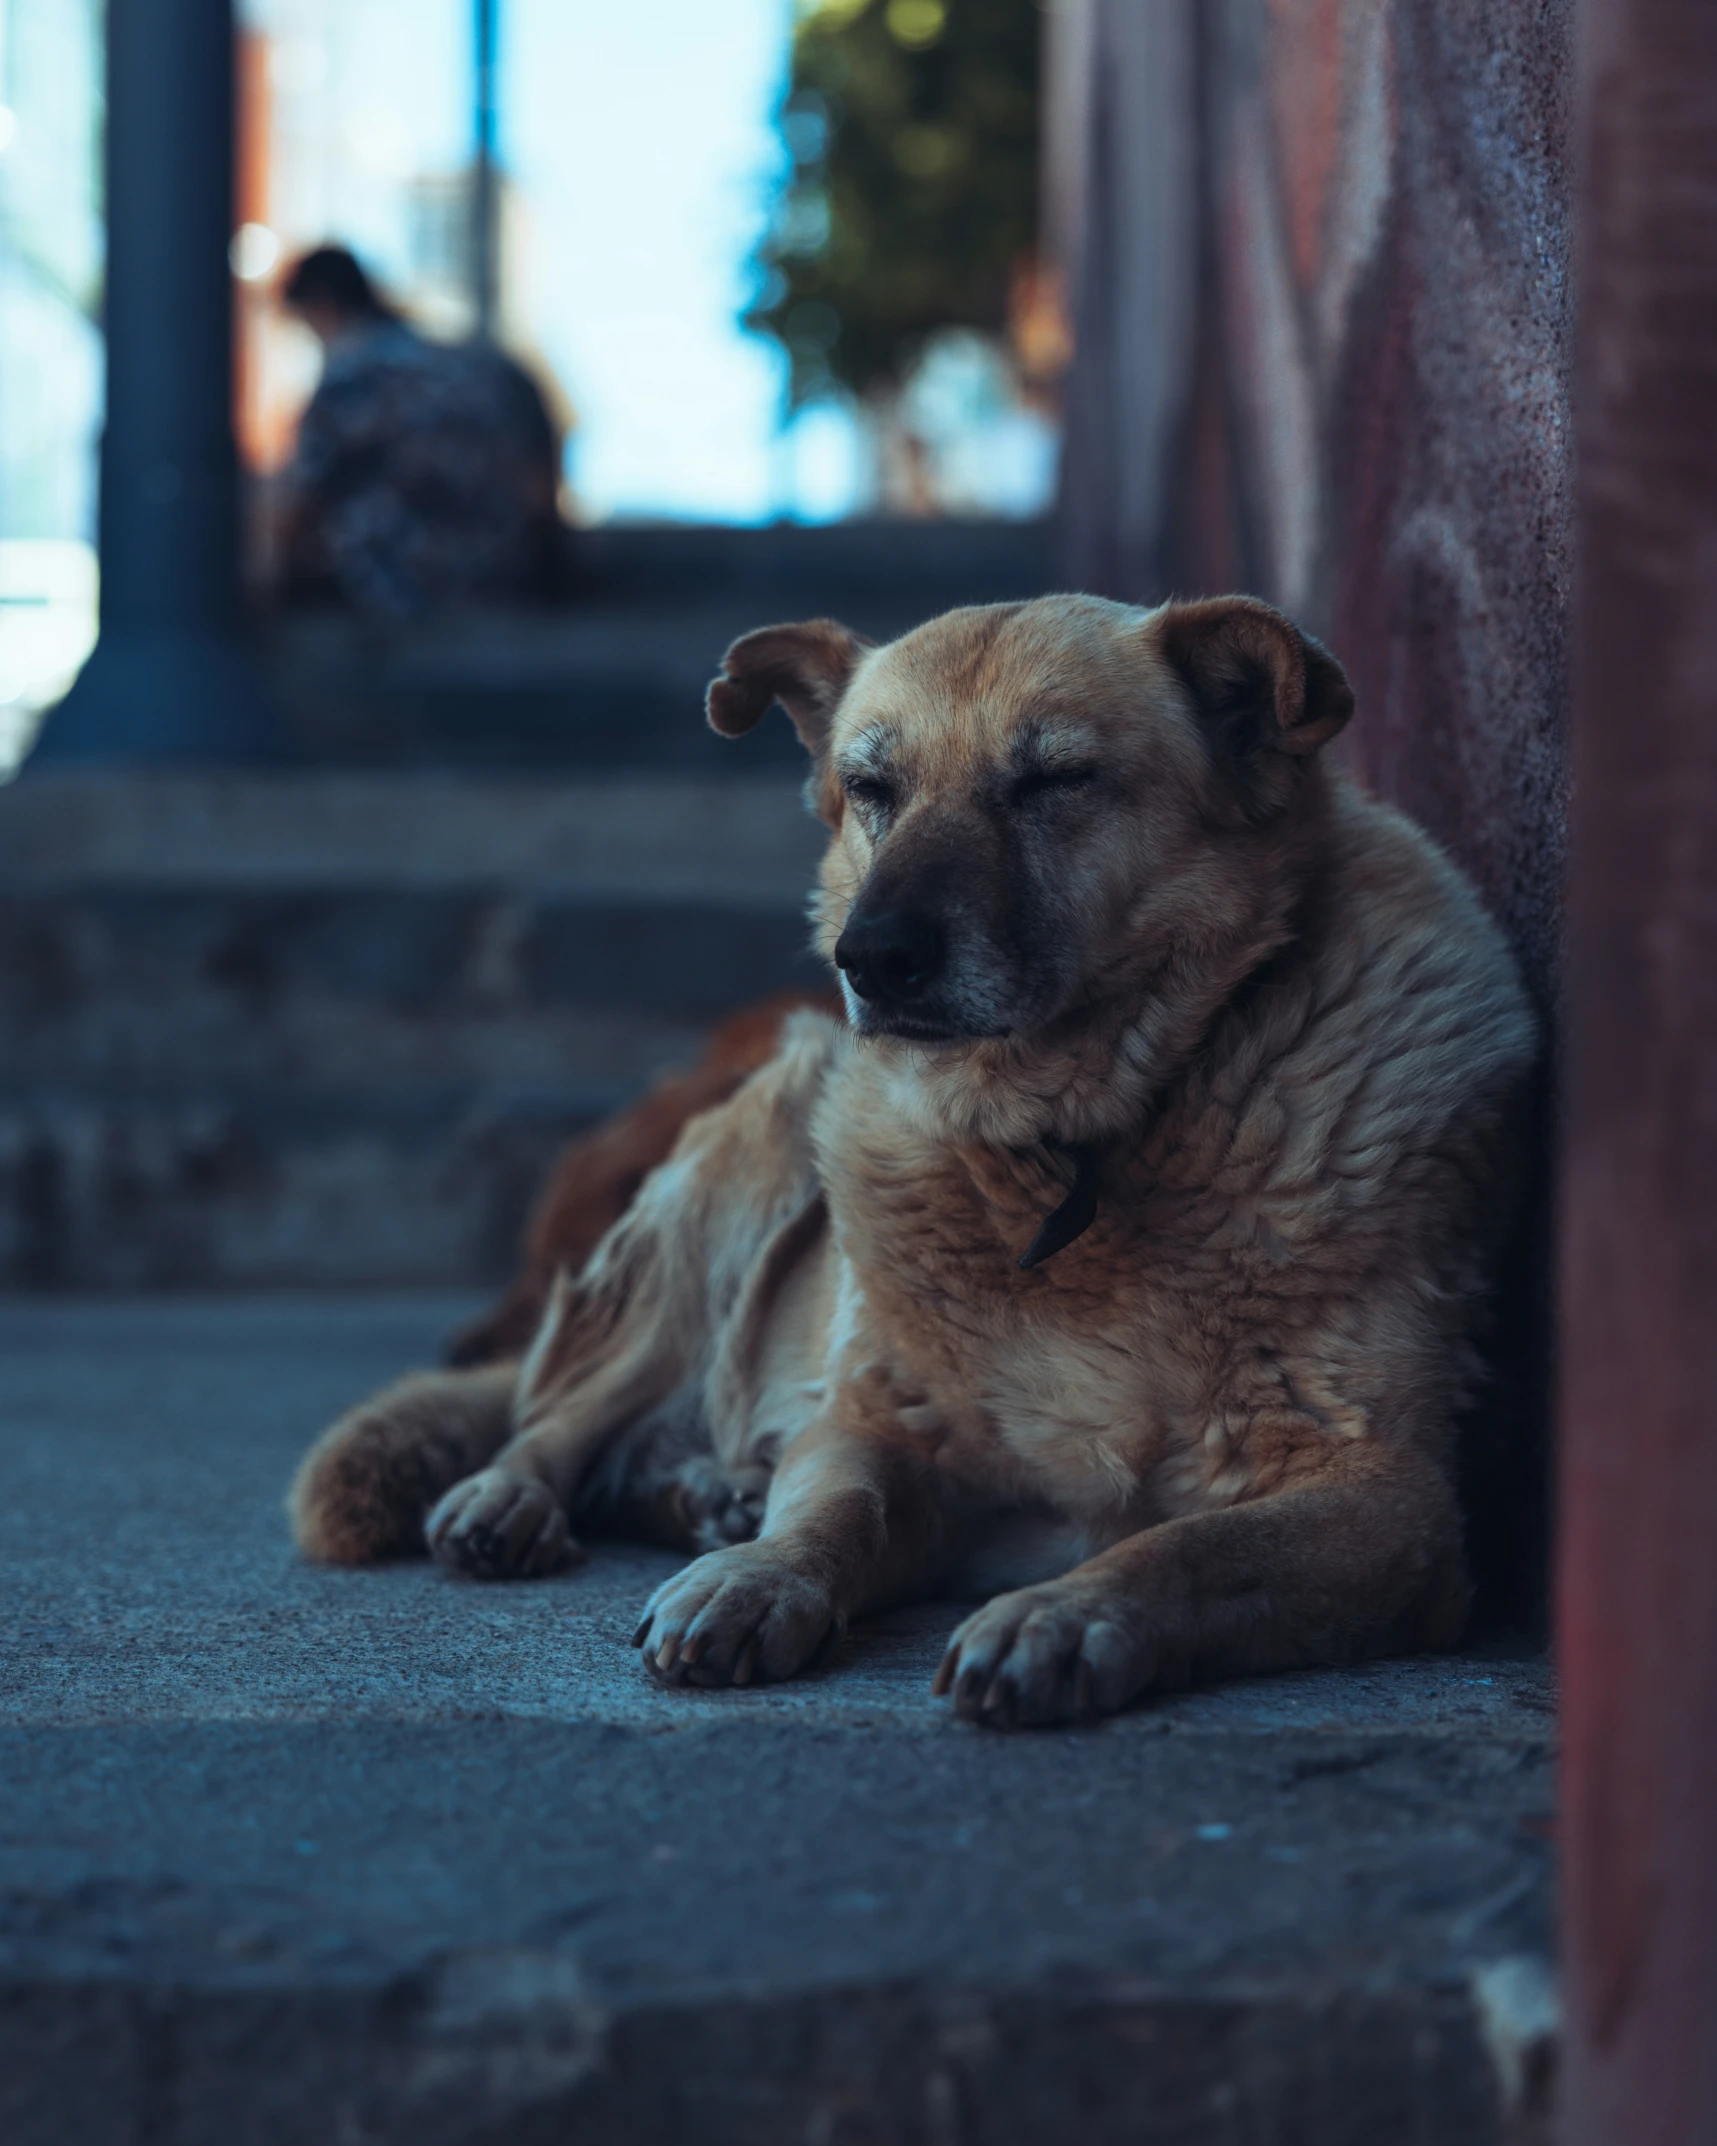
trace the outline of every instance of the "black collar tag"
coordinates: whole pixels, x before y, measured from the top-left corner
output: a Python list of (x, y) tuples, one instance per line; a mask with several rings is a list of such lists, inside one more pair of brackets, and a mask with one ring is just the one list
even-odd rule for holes
[(1088, 1229), (1096, 1217), (1098, 1202), (1098, 1158), (1094, 1148), (1082, 1146), (1071, 1149), (1076, 1163), (1073, 1186), (1060, 1204), (1046, 1217), (1027, 1249), (1019, 1256), (1018, 1265), (1022, 1270), (1031, 1270), (1067, 1247)]

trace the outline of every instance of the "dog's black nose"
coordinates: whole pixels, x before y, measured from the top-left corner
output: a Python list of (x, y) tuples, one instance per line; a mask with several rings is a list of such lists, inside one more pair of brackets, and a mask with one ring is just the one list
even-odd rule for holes
[(863, 1000), (901, 1003), (922, 997), (940, 976), (946, 947), (943, 932), (934, 918), (921, 911), (899, 908), (851, 916), (836, 945), (833, 959)]

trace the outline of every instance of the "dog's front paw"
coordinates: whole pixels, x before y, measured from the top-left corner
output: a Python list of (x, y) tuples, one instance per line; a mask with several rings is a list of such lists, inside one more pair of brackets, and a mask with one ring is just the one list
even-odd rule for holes
[(424, 1523), (430, 1552), (448, 1569), (478, 1578), (525, 1578), (551, 1574), (579, 1561), (585, 1553), (572, 1538), (564, 1509), (552, 1490), (537, 1478), (492, 1466), (460, 1481), (443, 1496)]
[(1135, 1637), (1099, 1595), (1051, 1582), (999, 1596), (969, 1618), (954, 1632), (932, 1685), (935, 1695), (953, 1695), (955, 1713), (965, 1720), (998, 1727), (1031, 1727), (1086, 1718), (1121, 1708), (1149, 1682), (1149, 1666)]
[(673, 1682), (711, 1686), (780, 1680), (793, 1675), (837, 1637), (845, 1622), (824, 1583), (801, 1570), (766, 1543), (751, 1542), (705, 1554), (654, 1592), (634, 1637), (648, 1670)]

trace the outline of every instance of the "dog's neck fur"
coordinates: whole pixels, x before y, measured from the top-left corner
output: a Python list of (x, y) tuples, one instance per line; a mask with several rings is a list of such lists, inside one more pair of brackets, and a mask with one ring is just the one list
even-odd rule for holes
[(1158, 973), (1161, 982), (1138, 1003), (1103, 1001), (1044, 1034), (981, 1040), (967, 1045), (929, 1047), (883, 1037), (862, 1046), (878, 1055), (891, 1103), (910, 1123), (939, 1144), (1020, 1149), (1042, 1144), (1070, 1147), (1103, 1146), (1141, 1124), (1164, 1088), (1184, 1065), (1231, 996), (1283, 944), (1283, 937), (1264, 936), (1236, 946), (1219, 979), (1172, 958)]

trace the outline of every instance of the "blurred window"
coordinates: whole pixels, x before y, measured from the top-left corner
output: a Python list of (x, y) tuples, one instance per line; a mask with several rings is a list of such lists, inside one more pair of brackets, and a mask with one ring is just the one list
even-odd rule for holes
[(99, 310), (102, 264), (100, 180), (102, 46), (100, 0), (0, 0), (0, 780), (16, 768), (43, 709), (63, 693), (93, 643), (95, 628), (95, 475), (103, 389)]

